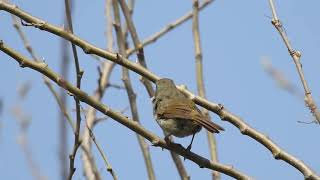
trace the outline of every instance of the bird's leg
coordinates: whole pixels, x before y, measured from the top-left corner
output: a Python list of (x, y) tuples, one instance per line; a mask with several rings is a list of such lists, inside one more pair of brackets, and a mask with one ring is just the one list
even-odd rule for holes
[(172, 144), (171, 137), (170, 139), (171, 134), (167, 134), (164, 139), (165, 141), (168, 145)]
[(187, 148), (187, 151), (190, 152), (194, 138), (196, 133), (194, 133), (192, 137), (192, 138), (191, 142)]
[[(188, 154), (191, 150), (192, 145), (196, 132), (195, 132), (192, 137), (191, 143), (189, 144), (186, 150), (186, 151)], [(186, 159), (184, 156), (184, 161)]]

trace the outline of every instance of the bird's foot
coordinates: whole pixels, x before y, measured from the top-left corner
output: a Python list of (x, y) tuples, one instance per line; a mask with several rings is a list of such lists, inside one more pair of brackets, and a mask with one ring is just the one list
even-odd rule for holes
[[(190, 144), (186, 149), (186, 153), (190, 153), (191, 151), (192, 145)], [(184, 155), (184, 160), (185, 162), (186, 158)]]
[(172, 141), (170, 135), (167, 135), (167, 137), (166, 135), (164, 139), (165, 141), (168, 145), (172, 143)]
[(183, 148), (183, 146), (181, 144), (173, 142), (173, 141), (170, 135), (166, 136), (165, 136), (164, 140), (165, 140), (168, 146), (176, 147), (179, 148)]
[(186, 149), (187, 152), (190, 152), (192, 147), (191, 143)]

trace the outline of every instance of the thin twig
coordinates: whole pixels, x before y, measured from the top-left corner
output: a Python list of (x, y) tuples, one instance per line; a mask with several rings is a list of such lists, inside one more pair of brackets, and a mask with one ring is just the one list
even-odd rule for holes
[(20, 22), (16, 16), (12, 15), (11, 16), (13, 21), (13, 25), (18, 33), (20, 37), (23, 42), (25, 48), (29, 53), (31, 55), (32, 59), (36, 61), (38, 60), (37, 57), (38, 57), (33, 50), (33, 49), (28, 41), (28, 40), (25, 35), (21, 28)]
[[(62, 101), (59, 97), (59, 96), (53, 88), (52, 85), (47, 77), (45, 77), (45, 83), (54, 96), (54, 97), (56, 101), (59, 106), (59, 108), (63, 113), (63, 114), (67, 119), (72, 129), (72, 131), (75, 135), (76, 130), (76, 126), (73, 122), (70, 115), (69, 114), (63, 104)], [(90, 153), (85, 147), (83, 144), (84, 143), (80, 143), (81, 147), (84, 152), (89, 159), (89, 161), (93, 161), (93, 159)], [(92, 170), (95, 175), (98, 178), (96, 179), (101, 179), (98, 171), (96, 165), (95, 167), (95, 163), (91, 162)], [(84, 141), (80, 140), (78, 141), (82, 142)]]
[[(75, 133), (76, 129), (75, 125), (72, 122), (71, 116), (69, 114), (66, 110), (61, 101), (59, 98), (58, 94), (54, 91), (53, 90), (52, 92), (53, 88), (51, 84), (52, 83), (46, 83), (50, 81), (48, 79), (47, 77), (45, 82), (48, 87), (54, 96), (56, 101), (58, 104), (60, 109), (68, 120), (68, 121), (72, 123), (70, 124), (73, 130), (73, 133)], [(91, 164), (92, 168), (94, 173), (97, 178), (97, 179), (101, 179), (96, 166), (95, 167), (95, 163), (91, 162)], [(86, 150), (85, 146), (81, 143), (81, 147), (84, 152), (89, 159), (91, 161), (93, 161), (92, 157), (88, 151)], [(100, 152), (101, 149), (100, 145), (94, 140), (95, 139), (95, 138), (92, 131), (90, 133), (91, 129), (89, 129), (90, 135), (90, 136), (95, 143)], [(105, 160), (106, 155), (102, 152), (101, 151), (100, 153), (104, 160)], [(106, 162), (104, 163), (108, 164), (110, 163)], [(86, 126), (88, 126), (87, 123), (86, 121)], [(80, 140), (78, 141), (82, 142), (82, 140)], [(109, 171), (108, 167), (107, 170)], [(92, 137), (91, 135), (92, 133)]]
[(89, 129), (90, 135), (90, 136), (92, 140), (96, 146), (98, 150), (104, 161), (107, 171), (110, 173), (114, 180), (117, 180), (118, 179), (116, 174), (111, 165), (108, 161), (107, 158), (98, 142), (97, 141), (92, 131), (86, 123), (86, 127)]
[(250, 137), (268, 149), (276, 160), (282, 160), (298, 170), (304, 175), (305, 179), (318, 179), (320, 180), (319, 176), (315, 174), (315, 172), (302, 161), (287, 152), (280, 147), (267, 136), (256, 130), (244, 122), (241, 118), (230, 112), (223, 105), (207, 101), (206, 99), (196, 96), (182, 86), (179, 86), (178, 89), (191, 99), (197, 104), (215, 113), (220, 116), (221, 120), (227, 121), (239, 129), (242, 134)]
[[(126, 89), (127, 94), (129, 101), (132, 117), (133, 120), (140, 124), (140, 121), (137, 106), (136, 99), (136, 95), (132, 87), (128, 69), (124, 67), (122, 67), (122, 80)], [(122, 30), (121, 31), (121, 26), (119, 9), (118, 4), (116, 0), (113, 0), (114, 25), (115, 31), (116, 31), (118, 48), (120, 53), (123, 57), (127, 57), (125, 49), (125, 42)], [(152, 162), (149, 148), (143, 137), (138, 134), (136, 134), (142, 154), (144, 159), (149, 180), (154, 180), (156, 179)]]
[(74, 123), (73, 122), (71, 117), (67, 111), (66, 108), (58, 94), (54, 89), (51, 83), (48, 78), (45, 77), (44, 80), (44, 82), (50, 91), (53, 95), (55, 99), (58, 104), (60, 110), (67, 120), (69, 124), (72, 128), (72, 129), (74, 133), (76, 128)]
[[(137, 49), (137, 53), (136, 53), (138, 60), (139, 64), (145, 68), (147, 68), (147, 65), (145, 59), (143, 47), (141, 47), (141, 43), (138, 36), (137, 32), (131, 17), (130, 11), (125, 1), (123, 0), (118, 0), (119, 3), (126, 21), (127, 26), (131, 36), (133, 42), (136, 49)], [(148, 80), (143, 76), (141, 76), (141, 81), (144, 85), (150, 97), (153, 97), (154, 95), (154, 90), (152, 86), (150, 81)]]
[[(203, 168), (207, 168), (221, 172), (229, 176), (239, 179), (251, 179), (251, 178), (230, 166), (228, 166), (215, 162), (213, 162), (205, 158), (190, 151), (188, 151), (183, 147), (176, 144), (171, 144), (169, 145), (163, 140), (151, 132), (144, 128), (139, 124), (125, 116), (113, 110), (100, 102), (89, 96), (84, 92), (78, 88), (62, 78), (56, 73), (49, 68), (48, 65), (42, 62), (34, 62), (27, 59), (27, 58), (13, 50), (4, 44), (2, 40), (0, 40), (0, 50), (2, 51), (19, 63), (20, 67), (27, 67), (39, 72), (46, 76), (59, 85), (71, 93), (75, 96), (81, 101), (93, 107), (102, 113), (108, 116), (127, 127), (133, 131), (139, 134), (151, 142), (155, 146), (159, 146), (174, 152), (196, 163)], [(310, 177), (320, 179), (320, 178), (313, 173), (307, 166), (307, 172), (310, 173)], [(303, 165), (303, 163), (299, 163)]]
[[(183, 16), (176, 20), (168, 24), (158, 32), (152, 35), (144, 40), (143, 41), (140, 46), (143, 47), (155, 42), (166, 34), (171, 31), (185, 22), (189, 20), (193, 17), (193, 11), (191, 10)], [(199, 7), (199, 11), (200, 11), (205, 8), (211, 3), (215, 1), (216, 0), (205, 0)], [(132, 48), (128, 50), (127, 51), (128, 56), (129, 56), (138, 50), (137, 48)]]
[[(91, 133), (89, 133), (92, 140), (96, 146), (99, 152), (103, 159), (107, 170), (111, 175), (113, 178), (113, 180), (117, 180), (118, 179), (117, 176), (110, 163), (108, 162), (107, 157), (103, 151), (100, 145), (97, 141), (95, 136), (93, 132), (88, 125), (86, 121), (85, 120), (86, 127), (89, 131)], [(85, 119), (87, 119), (85, 113), (84, 114)], [(85, 110), (82, 108), (81, 106), (82, 110)]]
[[(203, 62), (202, 54), (201, 41), (199, 27), (199, 2), (198, 0), (194, 0), (192, 1), (193, 9), (192, 28), (194, 43), (195, 60), (196, 68), (196, 78), (198, 93), (200, 97), (205, 98), (206, 98), (205, 87), (204, 83), (203, 70), (203, 65), (202, 60)], [(207, 131), (206, 132), (208, 140), (209, 148), (210, 155), (213, 162), (218, 162), (217, 151), (217, 145), (215, 137), (211, 132)], [(215, 180), (219, 180), (221, 179), (220, 174), (218, 171), (213, 171), (212, 174), (212, 179)], [(202, 112), (209, 118), (209, 121), (211, 119), (208, 110), (204, 108), (202, 108)]]
[[(63, 96), (59, 96), (59, 94), (54, 90), (53, 86), (48, 78), (44, 76), (42, 76), (42, 78), (44, 82), (47, 86), (50, 91), (53, 95), (56, 101), (57, 102), (62, 113), (58, 113), (63, 115), (64, 117), (61, 118), (63, 121), (65, 116), (69, 124), (72, 128), (72, 132), (75, 133), (75, 129), (76, 129), (75, 125), (73, 122), (71, 117), (67, 111), (65, 105), (65, 100), (62, 100), (66, 97), (64, 96), (66, 93), (62, 92)], [(40, 62), (35, 54), (34, 50), (33, 49), (26, 36), (22, 30), (17, 18), (16, 17), (12, 15), (13, 23), (14, 26), (18, 32), (19, 35), (23, 42), (25, 47), (29, 53), (32, 57), (34, 61)], [(96, 167), (92, 157), (82, 144), (81, 145), (81, 146), (84, 152), (88, 158), (88, 161), (91, 162), (91, 166), (93, 170), (92, 170), (95, 175), (97, 179), (101, 179), (98, 172), (97, 167)], [(21, 96), (25, 96), (24, 95), (29, 88), (23, 88), (22, 92), (20, 92)], [(65, 139), (67, 138), (62, 138)]]
[(320, 124), (320, 113), (315, 102), (312, 97), (310, 88), (308, 87), (306, 79), (305, 79), (300, 59), (301, 57), (301, 52), (293, 49), (292, 46), (280, 20), (277, 15), (273, 0), (269, 0), (269, 2), (273, 17), (271, 22), (275, 28), (276, 28), (285, 44), (289, 53), (292, 58), (293, 62), (294, 62), (300, 78), (302, 84), (304, 89), (305, 94), (305, 98), (304, 99), (307, 106), (319, 124)]
[[(145, 60), (144, 51), (138, 36), (135, 26), (131, 17), (130, 10), (126, 4), (127, 3), (123, 0), (118, 0), (125, 18), (127, 26), (134, 44), (135, 48), (136, 50), (137, 48), (136, 54), (140, 65), (147, 69), (147, 65)], [(171, 152), (170, 152), (179, 174), (182, 180), (186, 180), (190, 179), (184, 166), (180, 158), (175, 153)], [(145, 77), (141, 76), (140, 80), (144, 85), (151, 99), (154, 95), (154, 90), (152, 86), (150, 81)], [(127, 58), (127, 55), (123, 57)]]
[[(125, 40), (125, 46), (126, 52), (129, 48), (129, 44), (127, 40), (128, 38), (129, 30), (128, 32), (128, 27), (126, 22), (124, 22), (122, 26), (120, 27), (122, 27), (122, 31), (124, 35), (123, 36)], [(127, 2), (129, 10), (130, 15), (132, 18), (134, 10), (135, 0), (128, 0)]]
[[(115, 64), (114, 62), (106, 61), (102, 63), (102, 72), (100, 75), (96, 90), (94, 91), (93, 98), (98, 101), (101, 101), (102, 97), (104, 96), (107, 85), (109, 82), (110, 77)], [(87, 156), (87, 153), (83, 153), (82, 157), (84, 172), (87, 179), (93, 180), (98, 179), (96, 178), (100, 179), (102, 178), (97, 177), (94, 171), (95, 162), (90, 160), (90, 157)], [(98, 122), (96, 122), (96, 109), (89, 107), (87, 114), (86, 123), (89, 128), (93, 128)], [(90, 133), (88, 129), (86, 128), (85, 127), (82, 137), (82, 144), (86, 147), (87, 151), (91, 153)]]
[[(74, 162), (78, 148), (79, 148), (81, 143), (80, 140), (80, 131), (81, 121), (80, 104), (80, 100), (76, 97), (74, 97), (75, 101), (76, 109), (76, 126), (74, 138), (74, 143), (72, 151), (70, 155), (69, 156), (70, 162), (69, 167), (69, 171), (68, 180), (71, 180), (74, 173), (76, 169), (74, 166)], [(73, 43), (71, 43), (74, 60), (75, 64), (76, 74), (76, 84), (77, 88), (81, 89), (81, 80), (83, 73), (83, 72), (80, 68), (76, 47)], [(68, 30), (73, 34), (73, 28), (72, 21), (70, 4), (70, 0), (65, 0), (65, 10), (67, 21), (68, 26)]]
[(40, 168), (33, 157), (32, 150), (29, 144), (27, 132), (30, 125), (31, 119), (32, 118), (28, 115), (22, 112), (21, 108), (18, 105), (12, 109), (12, 114), (14, 115), (18, 122), (20, 130), (20, 133), (18, 139), (18, 144), (19, 144), (24, 155), (26, 159), (27, 164), (30, 169), (32, 175), (34, 179), (39, 180), (47, 180), (48, 178), (41, 173)]
[[(67, 140), (66, 135), (66, 131), (67, 131), (64, 119), (64, 118), (63, 114), (60, 118), (60, 126), (59, 130), (60, 148), (59, 147), (60, 163), (61, 173), (62, 179), (65, 179), (67, 175), (66, 160), (67, 160), (66, 156), (67, 148), (66, 142)], [(25, 48), (31, 56), (34, 61), (40, 61), (37, 56), (32, 47), (25, 34), (22, 30), (20, 22), (16, 16), (12, 15), (11, 15), (14, 27), (18, 33), (23, 43)], [(42, 78), (44, 82), (48, 87), (51, 92), (52, 92), (54, 96), (58, 95), (56, 91), (53, 88), (51, 82), (47, 80), (46, 76), (42, 76)], [(61, 93), (62, 100), (60, 105), (63, 106), (66, 104), (66, 95), (65, 93)], [(66, 60), (63, 60), (62, 73), (63, 74), (65, 74), (67, 65)], [(72, 124), (72, 120), (67, 118), (68, 121), (71, 126)], [(65, 48), (62, 49), (65, 51)], [(22, 91), (26, 91), (25, 89)], [(65, 40), (62, 41), (66, 42)]]
[[(115, 63), (111, 61), (103, 61), (101, 67), (102, 65), (101, 71), (99, 68), (99, 77), (96, 90), (94, 91), (93, 98), (98, 101), (100, 101), (103, 97), (108, 86), (111, 74), (115, 66)], [(85, 128), (84, 131), (82, 138), (83, 136), (83, 144), (90, 153), (91, 153), (91, 148), (90, 133), (89, 129), (91, 129), (100, 121), (97, 121), (96, 114), (96, 109), (90, 106), (88, 110), (86, 121), (86, 125), (90, 128)], [(105, 10), (107, 22), (106, 33), (107, 45), (106, 49), (109, 51), (113, 51), (113, 47), (112, 24), (112, 15), (111, 8), (112, 10), (111, 1), (113, 0), (106, 0)], [(90, 160), (90, 158), (85, 152), (82, 156), (83, 165), (84, 173), (87, 179), (90, 180), (94, 180), (98, 178), (101, 179), (101, 178), (96, 176), (94, 172), (94, 168), (93, 168), (95, 165), (94, 160)]]
[[(313, 170), (300, 160), (283, 150), (270, 139), (268, 138), (260, 132), (247, 125), (240, 117), (226, 110), (226, 108), (222, 108), (220, 104), (211, 102), (193, 94), (189, 91), (180, 87), (180, 91), (184, 92), (191, 99), (197, 104), (219, 115), (221, 119), (229, 122), (239, 129), (243, 134), (247, 135), (255, 140), (268, 149), (273, 154), (276, 159), (281, 159), (301, 172), (307, 180), (309, 178), (314, 179), (320, 179), (313, 171)], [(158, 76), (136, 63), (132, 62), (118, 54), (111, 53), (95, 46), (74, 35), (67, 32), (60, 28), (36, 18), (14, 6), (0, 1), (0, 10), (4, 10), (17, 16), (36, 27), (66, 39), (72, 42), (89, 54), (94, 54), (103, 58), (108, 59), (131, 70), (144, 77), (154, 82), (160, 79)], [(24, 67), (24, 59), (12, 50), (6, 46), (0, 40), (0, 49), (7, 54), (15, 59), (21, 58), (17, 60)], [(63, 86), (65, 80), (60, 77), (56, 79), (54, 77), (50, 76), (55, 82), (59, 82), (60, 86)], [(37, 64), (38, 71), (42, 72), (41, 66)], [(81, 91), (79, 94), (84, 95), (80, 97), (89, 97)], [(99, 106), (101, 111), (105, 110), (104, 107)], [(40, 64), (46, 66), (45, 62)], [(91, 104), (94, 99), (90, 99)]]
[(190, 176), (189, 176), (187, 171), (182, 160), (178, 154), (172, 151), (170, 151), (170, 154), (174, 164), (175, 164), (177, 170), (179, 174), (181, 180), (190, 180)]

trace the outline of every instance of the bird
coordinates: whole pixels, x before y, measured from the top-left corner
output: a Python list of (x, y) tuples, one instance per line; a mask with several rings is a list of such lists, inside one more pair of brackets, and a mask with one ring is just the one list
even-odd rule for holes
[(181, 92), (177, 89), (172, 79), (167, 78), (163, 78), (156, 81), (156, 88), (155, 95), (153, 99), (153, 113), (158, 124), (162, 128), (165, 133), (165, 140), (168, 144), (170, 141), (169, 137), (172, 135), (181, 138), (192, 135), (191, 142), (187, 148), (189, 152), (191, 149), (195, 134), (199, 132), (203, 127), (207, 130), (212, 133), (219, 133), (220, 131), (224, 131), (224, 128), (212, 122), (209, 117), (204, 115), (199, 109), (194, 102)]

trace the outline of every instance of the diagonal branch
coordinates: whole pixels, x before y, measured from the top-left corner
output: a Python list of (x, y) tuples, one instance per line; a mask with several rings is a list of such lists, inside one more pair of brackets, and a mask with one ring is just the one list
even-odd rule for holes
[[(118, 0), (124, 16), (126, 20), (126, 23), (135, 47), (137, 49), (137, 53), (136, 54), (140, 65), (147, 69), (147, 65), (145, 59), (144, 50), (139, 39), (136, 29), (131, 17), (130, 11), (124, 0)], [(141, 81), (144, 85), (150, 97), (153, 97), (154, 95), (154, 90), (150, 81), (143, 76), (141, 76)]]
[[(125, 18), (127, 27), (131, 35), (131, 37), (135, 47), (138, 60), (139, 64), (143, 66), (143, 67), (147, 69), (147, 65), (145, 60), (144, 51), (143, 47), (139, 39), (138, 34), (132, 19), (130, 11), (124, 0), (118, 0)], [(186, 180), (190, 179), (182, 162), (180, 158), (175, 153), (171, 152), (170, 152), (173, 160), (175, 164), (181, 179)], [(151, 99), (154, 95), (154, 90), (149, 80), (143, 76), (141, 76), (141, 81), (144, 85)], [(129, 56), (123, 56), (127, 58)]]
[(301, 52), (293, 49), (288, 37), (285, 32), (280, 20), (277, 15), (273, 0), (269, 0), (269, 2), (273, 17), (271, 22), (275, 28), (276, 28), (285, 44), (289, 53), (292, 58), (293, 62), (294, 62), (300, 78), (302, 84), (305, 92), (305, 97), (304, 99), (306, 104), (315, 118), (316, 118), (318, 124), (320, 124), (320, 113), (315, 102), (312, 97), (310, 88), (309, 88), (303, 72), (302, 65), (300, 60), (301, 56)]
[(92, 97), (86, 94), (86, 93), (62, 78), (56, 73), (49, 68), (48, 65), (43, 62), (34, 62), (27, 59), (27, 58), (13, 50), (4, 44), (2, 40), (0, 42), (0, 50), (2, 51), (19, 63), (21, 68), (27, 67), (36, 71), (37, 71), (46, 76), (57, 84), (71, 93), (75, 96), (81, 101), (95, 108), (102, 113), (108, 116), (135, 132), (139, 134), (151, 142), (155, 146), (159, 146), (174, 152), (196, 163), (202, 168), (206, 168), (218, 171), (237, 179), (251, 179), (251, 178), (230, 166), (227, 166), (219, 163), (215, 163), (199, 155), (187, 150), (183, 147), (176, 144), (169, 145), (163, 140), (140, 125), (135, 121), (132, 120), (118, 112), (113, 110), (107, 106), (96, 100)]
[[(72, 127), (73, 133), (75, 133), (76, 129), (75, 125), (72, 122), (71, 116), (69, 114), (66, 110), (63, 103), (59, 96), (54, 90), (50, 81), (46, 76), (45, 79), (45, 83), (49, 89), (52, 93), (60, 109), (63, 113), (63, 115), (67, 118), (69, 122), (71, 122), (70, 126)], [(114, 180), (116, 180), (116, 176), (114, 170), (113, 170), (111, 165), (107, 160), (106, 156), (101, 149), (100, 145), (97, 143), (95, 139), (96, 139), (93, 133), (89, 127), (88, 126), (86, 121), (86, 129), (90, 132), (90, 136), (91, 138), (94, 142), (101, 155), (104, 160), (107, 169), (114, 178)], [(93, 162), (94, 160), (91, 154), (83, 143), (80, 144), (80, 145), (84, 153), (88, 159), (90, 165), (92, 169), (95, 179), (100, 180), (101, 178), (96, 166), (97, 165)], [(83, 142), (83, 138), (78, 141)]]
[[(73, 133), (74, 133), (76, 128), (73, 122), (71, 117), (67, 111), (65, 105), (64, 101), (65, 103), (64, 97), (60, 97), (53, 87), (49, 79), (43, 75), (42, 78), (44, 82), (54, 97), (59, 106), (61, 113), (63, 116), (62, 120), (64, 120), (64, 117), (66, 118), (69, 124), (72, 128)], [(34, 61), (40, 62), (37, 55), (36, 54), (28, 40), (24, 32), (22, 31), (21, 26), (16, 16), (12, 15), (13, 25), (17, 31), (25, 47), (31, 56)], [(100, 180), (97, 168), (93, 163), (93, 159), (89, 153), (81, 143), (81, 147), (83, 148), (84, 155), (85, 153), (87, 157), (88, 155), (88, 161), (91, 162), (92, 170), (94, 175), (95, 174), (98, 180), (99, 178)], [(66, 136), (65, 135), (61, 135), (62, 139), (67, 139), (65, 138)], [(64, 147), (63, 142), (60, 146)], [(64, 161), (62, 161), (63, 166), (64, 165)], [(63, 71), (62, 74), (66, 74)], [(63, 152), (65, 151), (61, 150), (59, 151)], [(62, 94), (65, 95), (64, 91)], [(62, 122), (65, 123), (64, 121)]]
[[(131, 111), (132, 117), (133, 120), (140, 124), (140, 121), (137, 106), (136, 99), (136, 95), (133, 89), (130, 78), (128, 69), (124, 67), (122, 67), (122, 80), (126, 89)], [(118, 4), (116, 0), (112, 0), (113, 11), (114, 15), (114, 28), (116, 32), (117, 39), (117, 43), (119, 51), (122, 56), (127, 57), (125, 49), (125, 42), (122, 30), (121, 31), (121, 26), (119, 9)], [(140, 148), (142, 152), (146, 167), (148, 175), (148, 179), (150, 180), (154, 180), (156, 179), (152, 162), (150, 153), (149, 148), (143, 137), (136, 133)]]
[[(108, 86), (111, 75), (112, 72), (115, 66), (115, 63), (111, 61), (103, 61), (101, 67), (102, 65), (102, 69), (98, 68), (99, 74), (99, 78), (97, 87), (94, 92), (93, 96), (97, 101), (101, 101), (105, 93)], [(82, 137), (83, 141), (82, 142), (83, 146), (86, 147), (87, 151), (91, 153), (91, 148), (90, 133), (89, 129), (93, 129), (93, 127), (97, 124), (96, 117), (96, 109), (90, 106), (88, 109), (86, 120), (86, 124), (88, 128), (85, 128)], [(88, 153), (83, 153), (82, 156), (83, 165), (84, 173), (87, 179), (90, 180), (94, 180), (98, 178), (101, 179), (101, 178), (96, 176), (94, 169), (95, 164), (94, 160), (90, 161), (90, 157), (86, 154)], [(111, 27), (112, 21), (112, 19), (110, 11), (111, 6), (110, 5), (111, 0), (107, 0), (106, 3), (106, 8), (105, 13), (106, 11), (107, 25), (106, 29), (107, 43), (107, 50), (112, 51), (113, 47), (112, 26)]]
[[(303, 174), (306, 179), (320, 179), (314, 172), (313, 170), (300, 160), (290, 154), (286, 152), (277, 145), (270, 139), (264, 135), (260, 132), (254, 129), (245, 123), (241, 118), (234, 114), (228, 111), (219, 104), (211, 102), (203, 98), (196, 96), (186, 89), (180, 88), (180, 90), (186, 94), (197, 104), (219, 115), (221, 119), (227, 121), (232, 124), (239, 129), (242, 134), (247, 135), (255, 140), (267, 148), (273, 154), (276, 159), (280, 159), (284, 161), (298, 170)], [(45, 22), (37, 18), (36, 18), (14, 6), (0, 1), (0, 10), (4, 10), (10, 13), (14, 14), (27, 22), (38, 28), (52, 33), (59, 36), (72, 42), (83, 49), (85, 53), (92, 54), (108, 59), (131, 70), (148, 79), (154, 82), (160, 78), (148, 70), (144, 68), (140, 65), (122, 57), (121, 55), (112, 53), (96, 47), (74, 35), (67, 32), (60, 28)], [(103, 107), (99, 107), (102, 108), (103, 111)]]
[[(166, 34), (182, 24), (193, 17), (193, 11), (191, 10), (183, 16), (176, 20), (168, 24), (158, 32), (145, 39), (141, 44), (140, 46), (143, 47), (155, 42)], [(199, 11), (205, 8), (211, 3), (215, 1), (216, 0), (205, 0), (199, 7)], [(127, 51), (128, 56), (129, 56), (138, 50), (135, 48), (133, 48), (128, 50)]]
[(239, 117), (232, 113), (227, 110), (223, 105), (207, 101), (206, 99), (196, 96), (189, 91), (183, 87), (177, 87), (197, 104), (215, 113), (220, 116), (221, 120), (227, 121), (239, 129), (242, 134), (250, 137), (258, 142), (268, 149), (276, 160), (282, 160), (292, 166), (298, 170), (304, 175), (305, 179), (320, 179), (311, 168), (307, 166), (304, 162), (285, 151), (275, 143), (267, 136), (258, 131), (251, 127), (247, 124)]
[[(199, 27), (199, 1), (197, 0), (193, 0), (193, 13), (192, 24), (192, 28), (194, 43), (195, 60), (196, 68), (196, 78), (198, 93), (200, 97), (204, 98), (206, 97), (204, 81), (203, 72), (203, 65), (202, 60), (203, 62), (202, 54), (201, 41)], [(211, 132), (207, 131), (206, 132), (208, 140), (209, 148), (210, 155), (213, 162), (217, 162), (218, 161), (217, 154), (217, 146), (215, 137)], [(220, 180), (220, 173), (216, 171), (212, 171), (212, 179), (215, 180)], [(210, 116), (208, 110), (202, 107), (202, 111), (210, 120)]]

